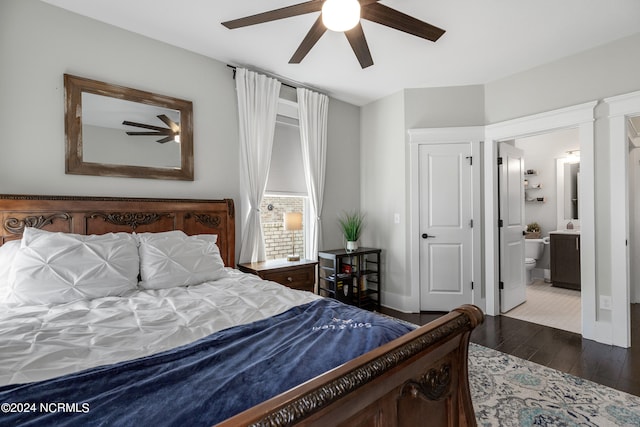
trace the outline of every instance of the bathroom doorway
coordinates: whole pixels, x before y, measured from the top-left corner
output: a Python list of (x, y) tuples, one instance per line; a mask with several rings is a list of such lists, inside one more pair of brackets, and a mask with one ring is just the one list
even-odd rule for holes
[[(609, 205), (612, 207), (610, 211), (611, 281), (610, 313), (611, 317), (613, 344), (623, 347), (632, 347), (631, 318), (632, 304), (638, 300), (637, 270), (634, 265), (637, 260), (637, 209), (637, 181), (632, 182), (638, 166), (633, 160), (636, 155), (638, 139), (637, 125), (640, 114), (640, 91), (604, 99), (608, 116), (610, 168)], [(598, 308), (603, 311), (602, 303)]]
[[(582, 334), (579, 250), (580, 244), (580, 202), (578, 197), (580, 184), (580, 147), (579, 128), (570, 128), (515, 139), (509, 142), (524, 153), (524, 186), (525, 262), (526, 301), (502, 315)], [(554, 258), (560, 257), (560, 261), (551, 258), (551, 239), (555, 245)], [(571, 251), (570, 258), (565, 257), (564, 251)], [(577, 278), (567, 270), (577, 271)], [(500, 263), (509, 261), (501, 257)], [(521, 266), (510, 266), (512, 270)], [(569, 262), (572, 255), (574, 263)]]
[[(640, 260), (640, 116), (629, 117), (627, 122), (628, 136), (628, 188), (629, 230), (629, 260)], [(631, 304), (640, 304), (640, 266), (635, 262), (629, 262), (629, 282), (630, 300)]]

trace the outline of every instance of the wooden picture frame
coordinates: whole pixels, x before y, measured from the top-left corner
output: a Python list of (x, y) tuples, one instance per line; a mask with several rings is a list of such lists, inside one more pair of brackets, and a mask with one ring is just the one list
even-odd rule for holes
[[(167, 96), (75, 76), (64, 73), (65, 101), (65, 141), (66, 145), (65, 170), (67, 174), (125, 177), (155, 179), (187, 180), (194, 181), (193, 154), (193, 145), (192, 102)], [(174, 134), (167, 129), (162, 128), (163, 123), (150, 113), (149, 118), (152, 124), (143, 124), (145, 129), (132, 128), (128, 130), (147, 130), (146, 135), (155, 135), (154, 140), (160, 135), (161, 139), (151, 143), (161, 142), (165, 148), (172, 144), (177, 145), (174, 149), (179, 148), (179, 154), (176, 154), (175, 165), (161, 166), (153, 165), (151, 166), (118, 162), (87, 160), (88, 141), (83, 134), (83, 116), (89, 113), (83, 109), (83, 94), (97, 95), (114, 105), (118, 102), (124, 102), (128, 105), (152, 111), (170, 111), (175, 113), (178, 119), (176, 136), (166, 137), (167, 133), (157, 133), (165, 131)], [(130, 113), (111, 110), (103, 114), (116, 115), (120, 126), (124, 125), (122, 118), (127, 119)], [(141, 132), (125, 132), (125, 128), (118, 130), (122, 135)], [(164, 144), (161, 136), (165, 136), (164, 142), (173, 138), (168, 144)], [(141, 141), (142, 137), (135, 140)], [(133, 125), (143, 127), (139, 124)]]

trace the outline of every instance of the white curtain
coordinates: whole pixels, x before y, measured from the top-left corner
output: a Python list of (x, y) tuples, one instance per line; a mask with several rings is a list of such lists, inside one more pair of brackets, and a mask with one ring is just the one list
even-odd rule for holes
[(240, 157), (240, 195), (242, 199), (242, 241), (239, 259), (240, 263), (261, 261), (265, 259), (265, 249), (259, 209), (264, 195), (270, 164), (279, 96), (281, 83), (275, 79), (241, 68), (236, 68), (236, 86), (238, 102), (239, 121)]
[(298, 88), (297, 93), (299, 116), (299, 123), (302, 146), (302, 154), (305, 177), (310, 207), (309, 217), (310, 221), (309, 239), (306, 243), (305, 253), (307, 258), (316, 260), (318, 251), (322, 246), (322, 232), (320, 215), (322, 211), (325, 177), (327, 138), (328, 96), (302, 88)]

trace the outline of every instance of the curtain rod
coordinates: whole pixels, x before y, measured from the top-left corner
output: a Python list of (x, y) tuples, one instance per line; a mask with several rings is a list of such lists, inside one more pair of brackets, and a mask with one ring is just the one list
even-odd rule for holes
[[(300, 87), (312, 90), (319, 93), (324, 94), (328, 96), (326, 93), (315, 88), (304, 85), (303, 84), (293, 83), (298, 85), (296, 86), (285, 82), (283, 78), (260, 70), (256, 71), (263, 74), (264, 74), (270, 77), (275, 78), (280, 81), (282, 85), (294, 89)], [(233, 69), (233, 77), (235, 80), (237, 66), (233, 65), (227, 64), (227, 67)]]
[[(236, 74), (236, 68), (238, 67), (231, 65), (227, 64), (227, 67), (231, 68), (233, 71), (233, 77), (235, 80)], [(289, 87), (293, 89), (297, 89), (297, 87), (286, 83), (281, 81), (281, 84), (285, 86)], [(278, 80), (280, 80), (279, 78)]]

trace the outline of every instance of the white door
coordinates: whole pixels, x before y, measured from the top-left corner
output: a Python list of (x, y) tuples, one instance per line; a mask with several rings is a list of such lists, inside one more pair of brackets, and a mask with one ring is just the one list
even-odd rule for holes
[(499, 155), (502, 160), (499, 166), (499, 181), (500, 217), (501, 225), (499, 230), (500, 234), (500, 284), (501, 288), (500, 299), (501, 312), (506, 312), (526, 301), (525, 257), (524, 228), (524, 166), (523, 151), (507, 143), (500, 143), (499, 150)]
[(419, 146), (419, 176), (420, 236), (413, 236), (420, 239), (420, 310), (448, 311), (462, 304), (472, 303), (472, 247), (473, 243), (472, 222), (472, 185), (471, 144), (453, 144), (423, 145)]

